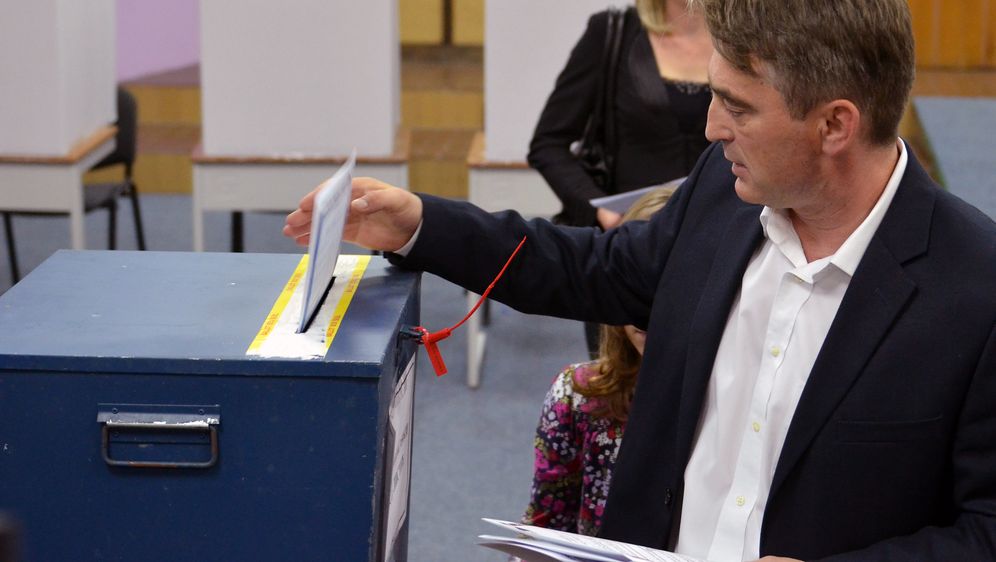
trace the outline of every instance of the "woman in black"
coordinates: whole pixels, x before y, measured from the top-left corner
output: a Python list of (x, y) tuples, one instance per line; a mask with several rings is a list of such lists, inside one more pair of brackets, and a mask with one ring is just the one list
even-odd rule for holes
[(563, 204), (563, 211), (555, 218), (558, 222), (579, 226), (600, 225), (603, 229), (615, 226), (621, 217), (616, 213), (588, 205), (589, 199), (659, 184), (687, 175), (708, 143), (703, 134), (711, 95), (707, 83), (707, 63), (712, 51), (711, 41), (700, 14), (687, 11), (687, 0), (637, 0), (636, 7), (625, 10), (623, 31), (618, 60), (612, 111), (616, 129), (613, 175), (606, 192), (589, 177), (570, 151), (571, 144), (580, 139), (589, 117), (595, 110), (607, 30), (608, 12), (595, 13), (589, 20), (587, 29), (573, 50), (542, 112), (531, 143), (528, 158), (530, 165), (541, 173)]
[[(622, 216), (612, 210), (591, 207), (590, 199), (664, 183), (687, 175), (708, 143), (704, 132), (711, 93), (708, 87), (707, 67), (713, 48), (701, 14), (689, 10), (687, 0), (637, 0), (635, 8), (625, 9), (615, 81), (607, 85), (615, 92), (611, 110), (616, 130), (610, 179), (606, 190), (596, 184), (571, 152), (571, 145), (581, 138), (589, 118), (597, 109), (609, 17), (608, 11), (596, 13), (590, 18), (585, 32), (572, 51), (542, 112), (531, 142), (528, 161), (544, 178), (562, 202), (563, 210), (553, 219), (557, 222), (577, 226), (598, 226), (605, 229), (617, 226)], [(589, 353), (594, 359), (598, 352), (598, 324), (587, 323), (584, 330)]]

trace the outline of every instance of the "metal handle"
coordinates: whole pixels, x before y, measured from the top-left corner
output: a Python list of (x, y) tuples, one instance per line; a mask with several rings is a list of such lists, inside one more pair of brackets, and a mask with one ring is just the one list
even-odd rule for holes
[[(101, 453), (104, 460), (109, 466), (140, 468), (209, 468), (217, 464), (219, 453), (219, 442), (217, 428), (221, 420), (219, 405), (172, 405), (150, 404), (98, 404), (97, 422), (102, 424)], [(164, 433), (175, 433), (207, 432), (210, 444), (210, 456), (207, 460), (189, 461), (157, 460), (120, 460), (111, 457), (111, 430), (129, 430), (160, 434), (152, 441), (168, 443), (170, 441), (158, 441)], [(151, 442), (138, 447), (148, 446)]]
[[(105, 423), (102, 428), (102, 457), (109, 466), (116, 466), (138, 468), (210, 468), (218, 462), (219, 450), (216, 425), (199, 426), (181, 426), (157, 424), (135, 423), (119, 423), (113, 424)], [(209, 431), (211, 456), (208, 460), (196, 462), (176, 461), (149, 461), (117, 460), (110, 457), (109, 448), (111, 427), (118, 429), (167, 430), (201, 431), (205, 430)]]

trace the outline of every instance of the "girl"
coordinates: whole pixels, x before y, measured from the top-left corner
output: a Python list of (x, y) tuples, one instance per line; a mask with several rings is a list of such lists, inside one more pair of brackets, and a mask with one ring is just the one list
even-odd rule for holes
[[(645, 332), (633, 326), (601, 326), (600, 355), (593, 361), (570, 365), (558, 374), (546, 396), (535, 439), (535, 466), (531, 500), (523, 519), (523, 523), (588, 535), (597, 535), (611, 478), (611, 472), (623, 434), (644, 346)], [(650, 192), (639, 199), (623, 217), (623, 221), (646, 219), (665, 204), (673, 190), (661, 189)]]

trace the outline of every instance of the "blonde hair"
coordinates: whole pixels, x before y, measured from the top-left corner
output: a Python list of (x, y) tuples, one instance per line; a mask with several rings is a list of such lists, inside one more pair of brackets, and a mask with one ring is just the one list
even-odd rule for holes
[[(602, 325), (600, 332), (599, 356), (597, 360), (597, 373), (586, 381), (574, 380), (572, 384), (574, 391), (586, 397), (598, 399), (591, 413), (596, 417), (602, 417), (622, 422), (626, 422), (642, 357), (627, 336), (623, 326)], [(665, 205), (673, 193), (675, 188), (660, 188), (647, 193), (637, 200), (623, 216), (622, 223), (632, 220), (645, 220)]]
[(671, 31), (671, 27), (668, 21), (666, 6), (666, 0), (636, 0), (636, 8), (643, 27), (652, 32), (661, 33), (666, 33)]

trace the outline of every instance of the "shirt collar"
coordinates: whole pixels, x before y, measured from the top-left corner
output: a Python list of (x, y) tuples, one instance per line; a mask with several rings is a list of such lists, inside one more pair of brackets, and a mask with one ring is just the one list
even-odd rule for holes
[[(852, 277), (874, 234), (881, 223), (893, 199), (906, 168), (908, 160), (907, 150), (904, 141), (897, 140), (900, 154), (896, 165), (881, 195), (869, 214), (833, 255), (829, 259), (829, 262)], [(785, 212), (765, 206), (760, 214), (760, 220), (765, 237), (781, 249), (797, 265), (801, 265), (793, 254), (802, 255), (802, 250), (795, 232)], [(785, 246), (798, 246), (798, 249), (790, 249)], [(801, 264), (806, 262), (803, 255)]]

